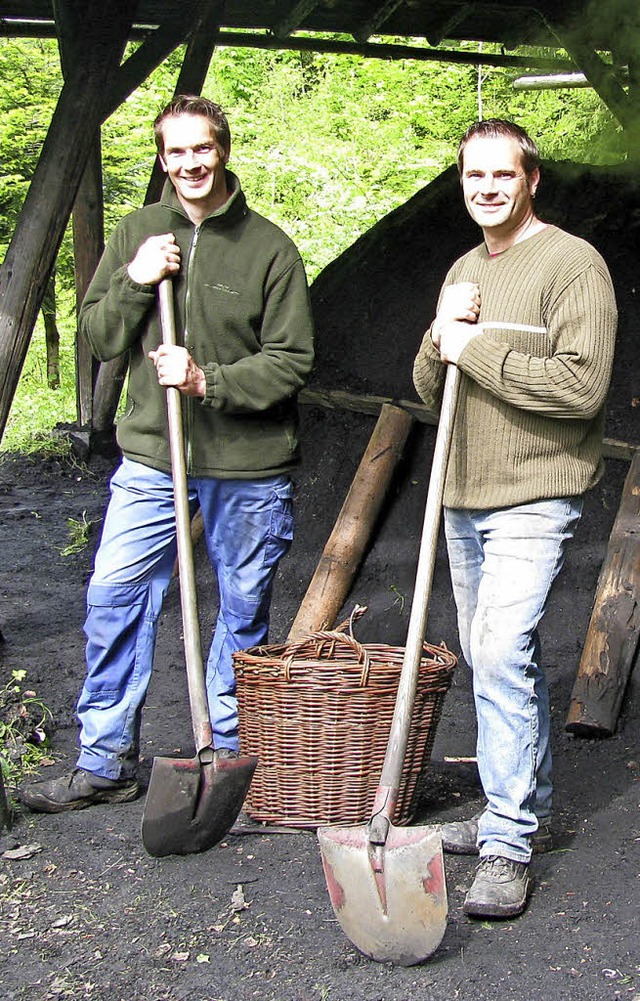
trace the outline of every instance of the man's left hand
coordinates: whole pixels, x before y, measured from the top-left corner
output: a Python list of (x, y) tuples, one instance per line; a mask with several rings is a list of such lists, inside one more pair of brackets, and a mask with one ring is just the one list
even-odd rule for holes
[(162, 344), (154, 351), (149, 352), (149, 357), (154, 364), (159, 384), (166, 387), (175, 387), (185, 396), (204, 398), (206, 389), (206, 382), (204, 372), (196, 363), (186, 348), (179, 346)]

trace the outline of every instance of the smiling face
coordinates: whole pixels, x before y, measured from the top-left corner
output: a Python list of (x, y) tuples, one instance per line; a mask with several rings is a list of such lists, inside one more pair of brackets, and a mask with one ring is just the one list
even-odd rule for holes
[(165, 118), (162, 127), (163, 149), (159, 155), (162, 166), (173, 184), (180, 202), (192, 221), (198, 223), (228, 199), (225, 174), (225, 168), (228, 158), (228, 151), (224, 150), (216, 140), (212, 125), (206, 117), (200, 115), (183, 114)]
[(470, 140), (464, 150), (461, 179), (465, 204), (470, 215), (482, 229), (489, 247), (499, 245), (500, 249), (513, 245), (535, 220), (533, 198), (539, 182), (539, 171), (537, 167), (528, 177), (524, 169), (521, 151), (515, 139), (500, 137), (479, 137)]

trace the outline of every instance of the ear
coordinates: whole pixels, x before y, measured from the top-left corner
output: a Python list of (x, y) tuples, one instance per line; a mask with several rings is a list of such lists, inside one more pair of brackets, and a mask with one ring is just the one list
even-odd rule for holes
[(166, 163), (162, 155), (158, 153), (158, 159), (161, 165), (162, 170), (166, 173), (168, 173), (168, 168)]
[(540, 170), (536, 167), (529, 177), (528, 182), (529, 191), (532, 198), (534, 198), (540, 181)]

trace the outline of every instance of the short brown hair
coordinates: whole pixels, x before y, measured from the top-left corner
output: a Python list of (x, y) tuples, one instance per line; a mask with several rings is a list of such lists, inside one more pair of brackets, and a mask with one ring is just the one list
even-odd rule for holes
[(467, 144), (474, 138), (506, 138), (514, 140), (518, 145), (521, 152), (524, 171), (528, 178), (540, 165), (540, 156), (537, 146), (525, 130), (516, 124), (506, 120), (495, 118), (477, 122), (468, 128), (459, 144), (457, 156), (458, 171), (462, 177), (464, 153)]
[(189, 115), (205, 117), (210, 123), (216, 139), (227, 155), (230, 151), (231, 137), (228, 121), (225, 114), (220, 106), (206, 98), (195, 95), (179, 95), (166, 105), (155, 119), (153, 127), (156, 145), (159, 153), (162, 154), (164, 150), (163, 125), (167, 118), (182, 115)]

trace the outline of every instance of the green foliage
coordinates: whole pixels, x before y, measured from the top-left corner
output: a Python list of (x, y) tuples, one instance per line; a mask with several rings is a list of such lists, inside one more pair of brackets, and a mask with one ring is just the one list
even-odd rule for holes
[(60, 552), (63, 557), (75, 555), (79, 553), (87, 546), (89, 539), (89, 533), (92, 522), (87, 520), (85, 509), (79, 519), (69, 518), (67, 522), (68, 527), (69, 543)]
[(10, 788), (18, 785), (24, 777), (36, 771), (47, 759), (49, 744), (47, 727), (52, 715), (50, 710), (34, 691), (25, 689), (23, 685), (27, 672), (23, 670), (13, 670), (11, 676), (11, 680), (0, 688), (0, 765), (6, 785)]
[(62, 316), (60, 324), (60, 364), (61, 384), (59, 390), (50, 390), (47, 385), (46, 368), (46, 351), (44, 327), (41, 321), (37, 323), (13, 402), (1, 446), (2, 451), (27, 453), (40, 452), (59, 455), (68, 453), (70, 447), (68, 441), (50, 433), (56, 424), (75, 421), (75, 352), (74, 348), (75, 322), (69, 314), (73, 308), (71, 304), (66, 305), (62, 297)]
[[(543, 157), (596, 163), (619, 162), (625, 158), (624, 134), (593, 90), (514, 91), (515, 71), (451, 63), (413, 60), (366, 60), (357, 56), (219, 48), (214, 53), (203, 92), (223, 105), (229, 117), (233, 136), (230, 167), (238, 173), (251, 205), (281, 226), (297, 243), (311, 279), (381, 218), (407, 200), (454, 161), (459, 137), (477, 117), (510, 117), (521, 123), (538, 140)], [(61, 85), (57, 47), (55, 41), (0, 39), (0, 259), (6, 248), (36, 164)], [(102, 148), (106, 235), (123, 215), (142, 204), (155, 155), (152, 120), (173, 93), (184, 53), (182, 48), (171, 55), (105, 123), (102, 130)], [(47, 390), (44, 334), (36, 330), (1, 448), (18, 451), (57, 423), (75, 419), (74, 337), (75, 311), (72, 242), (67, 232), (57, 260), (58, 316), (61, 335), (62, 387), (57, 391)], [(474, 42), (454, 46), (478, 52)]]

